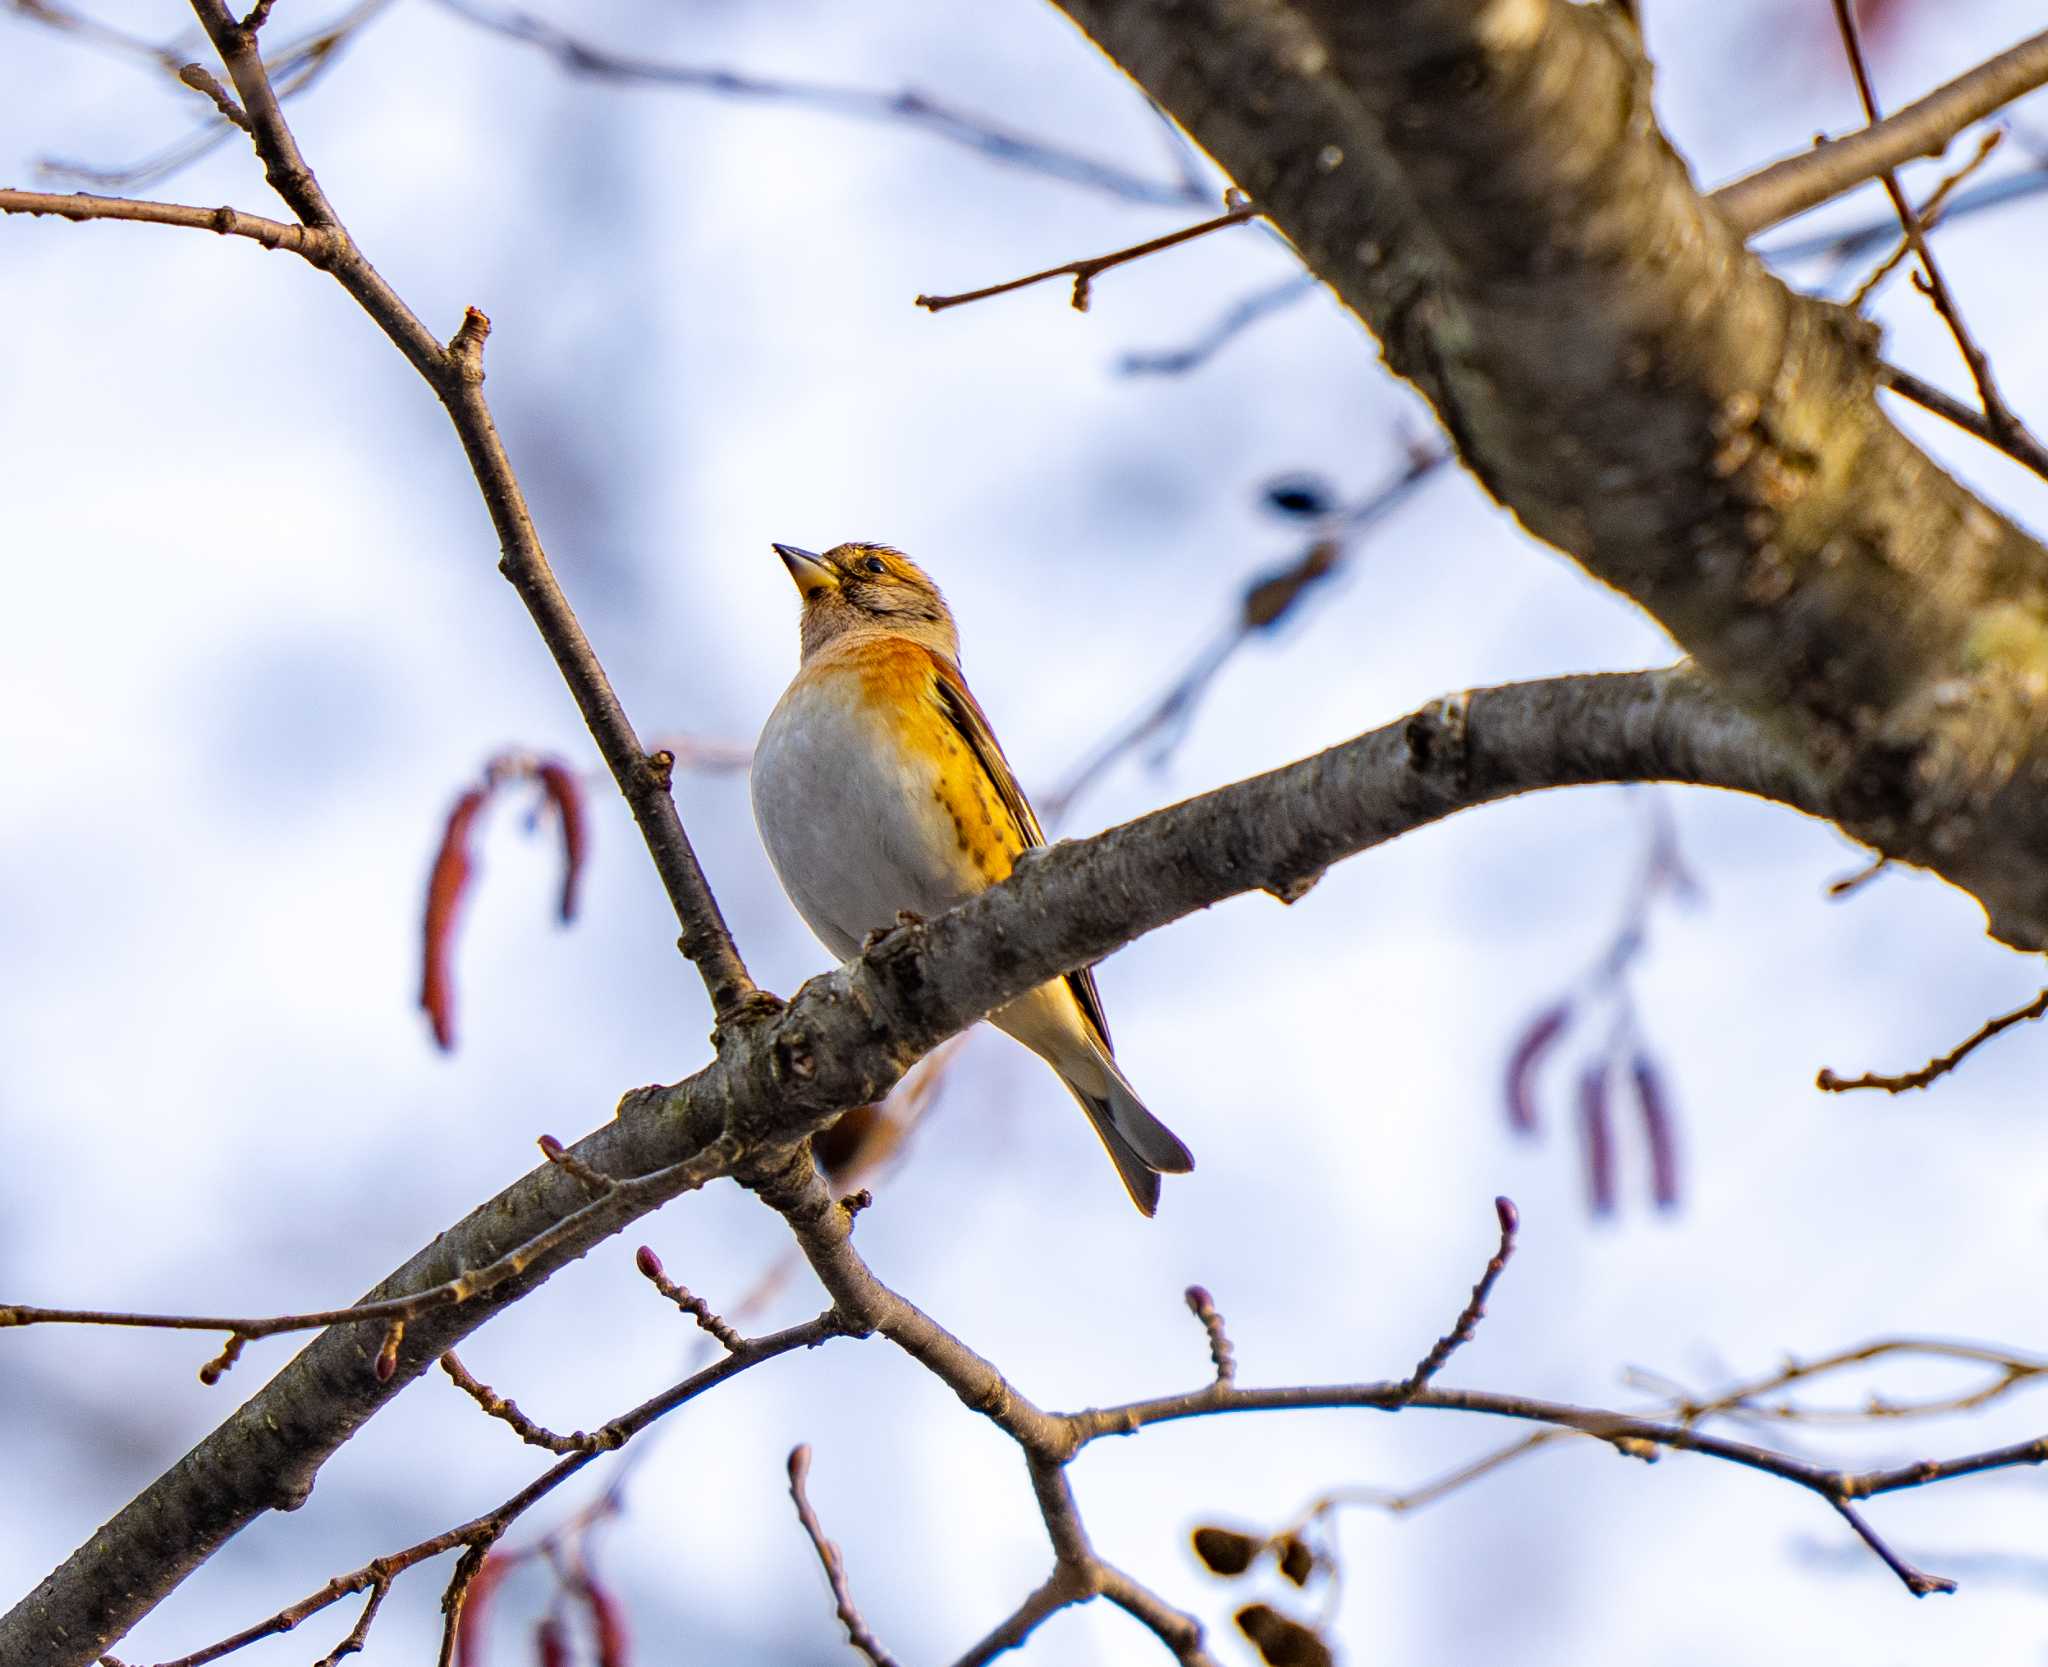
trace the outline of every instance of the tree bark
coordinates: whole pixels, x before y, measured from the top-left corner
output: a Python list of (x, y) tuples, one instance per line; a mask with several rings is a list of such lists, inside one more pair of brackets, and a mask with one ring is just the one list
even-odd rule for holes
[(1978, 898), (1996, 935), (2021, 948), (2048, 946), (2048, 552), (1959, 485), (1894, 428), (1875, 401), (1875, 328), (1833, 305), (1793, 293), (1761, 266), (1656, 128), (1640, 38), (1613, 7), (1539, 0), (1056, 0), (1253, 197), (1316, 273), (1377, 336), (1388, 364), (1429, 398), (1467, 465), (1524, 526), (1645, 606), (1728, 693), (1789, 739), (1824, 782), (1845, 828), (1891, 857), (1928, 866)]

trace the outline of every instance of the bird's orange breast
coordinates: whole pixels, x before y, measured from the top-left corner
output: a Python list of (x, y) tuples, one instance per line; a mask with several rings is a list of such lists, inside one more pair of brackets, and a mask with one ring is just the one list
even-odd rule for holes
[[(901, 757), (907, 781), (923, 784), (917, 790), (929, 796), (929, 814), (949, 825), (955, 849), (986, 887), (1008, 876), (1018, 855), (1030, 842), (990, 774), (990, 763), (954, 722), (940, 691), (941, 667), (929, 649), (900, 637), (864, 641), (816, 665), (815, 671), (830, 679), (837, 697), (857, 708)], [(993, 767), (1006, 769), (998, 754)]]

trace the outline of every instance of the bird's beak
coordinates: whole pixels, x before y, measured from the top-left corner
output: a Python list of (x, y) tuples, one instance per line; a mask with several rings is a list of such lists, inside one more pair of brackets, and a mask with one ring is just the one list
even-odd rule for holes
[(837, 589), (837, 575), (818, 555), (791, 545), (775, 543), (771, 547), (782, 560), (802, 595), (807, 602), (822, 589)]

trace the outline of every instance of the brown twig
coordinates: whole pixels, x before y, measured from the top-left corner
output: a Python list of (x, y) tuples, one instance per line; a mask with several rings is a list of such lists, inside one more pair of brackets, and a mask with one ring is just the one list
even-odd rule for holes
[(699, 1327), (730, 1352), (739, 1349), (742, 1341), (737, 1331), (714, 1311), (706, 1301), (666, 1276), (661, 1261), (651, 1247), (642, 1245), (636, 1253), (636, 1267), (657, 1289), (680, 1310), (692, 1317)]
[[(1923, 273), (1922, 289), (1946, 324), (1976, 384), (1984, 417), (1994, 431), (2007, 436), (2024, 435), (2026, 430), (2006, 405), (1994, 381), (1988, 359), (1969, 332), (1953, 296), (1933, 256), (1920, 221), (1908, 201), (1894, 171), (1887, 166), (1878, 175)], [(1881, 119), (1851, 0), (1833, 0), (1836, 19), (1867, 119), (1874, 124)]]
[(246, 1342), (270, 1336), (357, 1322), (380, 1321), (386, 1327), (377, 1357), (396, 1350), (388, 1329), (417, 1318), (436, 1309), (462, 1304), (515, 1278), (548, 1252), (580, 1236), (598, 1216), (617, 1210), (629, 1220), (645, 1201), (665, 1198), (677, 1190), (692, 1190), (728, 1167), (730, 1155), (721, 1149), (624, 1181), (588, 1172), (604, 1184), (604, 1192), (582, 1207), (564, 1214), (543, 1232), (489, 1263), (407, 1295), (336, 1309), (263, 1317), (146, 1314), (133, 1312), (0, 1305), (0, 1328), (46, 1324), (227, 1332), (231, 1340), (201, 1376), (211, 1384), (232, 1364)]
[[(1789, 1360), (1774, 1371), (1700, 1397), (1684, 1391), (1666, 1397), (1665, 1415), (1687, 1423), (1728, 1416), (1788, 1423), (1863, 1423), (1878, 1420), (1942, 1417), (1976, 1411), (2022, 1386), (2048, 1375), (2048, 1360), (1993, 1346), (1936, 1338), (1888, 1336), (1808, 1360)], [(1788, 1401), (1761, 1402), (1762, 1397), (1879, 1360), (1898, 1357), (1951, 1361), (1990, 1368), (1993, 1374), (1983, 1385), (1958, 1394), (1898, 1402), (1873, 1395), (1857, 1407), (1811, 1407)]]
[[(137, 163), (108, 167), (48, 155), (37, 160), (41, 175), (84, 181), (101, 187), (131, 190), (167, 177), (216, 149), (238, 131), (247, 131), (225, 112), (219, 112), (196, 130)], [(354, 8), (309, 34), (283, 44), (266, 58), (266, 67), (280, 99), (288, 99), (312, 87), (341, 56), (341, 50), (392, 4), (392, 0), (361, 0)], [(160, 46), (95, 24), (89, 31), (103, 43), (146, 57), (180, 79), (187, 54), (173, 50), (173, 43)]]
[(105, 220), (160, 224), (247, 238), (263, 247), (298, 254), (315, 266), (324, 267), (331, 256), (332, 240), (326, 230), (271, 220), (227, 207), (209, 208), (76, 193), (66, 194), (0, 189), (0, 213), (56, 216), (75, 222)]
[(894, 1660), (875, 1637), (853, 1601), (840, 1548), (824, 1534), (823, 1527), (808, 1498), (806, 1486), (812, 1452), (806, 1443), (792, 1448), (787, 1463), (790, 1492), (800, 1523), (810, 1540), (826, 1576), (835, 1604), (836, 1615), (846, 1630), (849, 1643), (875, 1667), (898, 1667)]
[(1254, 204), (1240, 201), (1219, 216), (1102, 256), (1075, 260), (1029, 275), (968, 292), (950, 295), (917, 295), (913, 303), (933, 313), (997, 296), (1062, 276), (1073, 277), (1072, 306), (1079, 311), (1088, 310), (1092, 281), (1104, 271), (1256, 217), (1261, 212)]
[(195, 62), (182, 65), (178, 71), (178, 79), (186, 86), (200, 93), (211, 102), (222, 119), (245, 132), (251, 132), (249, 119), (227, 91), (204, 65)]
[(1198, 1285), (1186, 1289), (1185, 1299), (1190, 1310), (1203, 1326), (1207, 1335), (1216, 1384), (1228, 1384), (1234, 1381), (1236, 1370), (1234, 1351), (1227, 1335), (1224, 1322), (1206, 1288)]
[(522, 1441), (560, 1455), (614, 1450), (626, 1438), (610, 1426), (593, 1435), (579, 1430), (567, 1436), (554, 1433), (530, 1418), (513, 1402), (470, 1374), (452, 1350), (440, 1356), (440, 1365), (455, 1385), (468, 1394), (487, 1415), (508, 1425)]
[(1935, 1057), (1917, 1069), (1897, 1076), (1869, 1073), (1853, 1078), (1842, 1078), (1829, 1068), (1820, 1069), (1815, 1084), (1822, 1091), (1837, 1092), (1874, 1088), (1893, 1094), (1926, 1087), (1952, 1070), (1981, 1045), (2014, 1025), (2042, 1018), (2048, 1011), (2048, 988), (2022, 1007), (1990, 1020), (1948, 1053)]
[(1896, 392), (2007, 455), (2035, 473), (2048, 479), (2048, 446), (2044, 446), (2027, 429), (2000, 430), (1981, 411), (1953, 397), (1923, 379), (1895, 365), (1881, 362), (1876, 368), (1878, 385)]
[(572, 76), (626, 85), (694, 91), (912, 127), (971, 150), (991, 160), (1137, 202), (1161, 206), (1198, 206), (1213, 195), (1193, 158), (1184, 156), (1184, 140), (1175, 144), (1174, 155), (1183, 160), (1177, 180), (1157, 181), (999, 125), (910, 87), (882, 90), (768, 77), (719, 66), (682, 63), (615, 50), (528, 11), (469, 0), (438, 0), (444, 9), (480, 28), (539, 49)]
[(570, 1152), (558, 1138), (545, 1134), (538, 1138), (536, 1143), (547, 1161), (579, 1181), (593, 1198), (607, 1197), (616, 1189), (617, 1183), (611, 1178), (597, 1171)]
[[(1666, 1450), (1692, 1452), (1784, 1479), (1827, 1500), (1916, 1596), (1953, 1589), (1896, 1556), (1852, 1505), (1877, 1495), (2009, 1467), (2048, 1463), (2048, 1437), (1940, 1461), (1852, 1473), (1752, 1444), (1714, 1435), (1672, 1418), (1586, 1408), (1524, 1396), (1434, 1388), (1428, 1376), (1472, 1330), (1509, 1251), (1515, 1222), (1511, 1206), (1500, 1210), (1503, 1242), (1451, 1333), (1407, 1380), (1246, 1390), (1223, 1376), (1190, 1393), (1064, 1414), (1044, 1412), (1024, 1397), (995, 1367), (879, 1281), (853, 1247), (848, 1225), (801, 1149), (774, 1164), (753, 1164), (742, 1179), (783, 1215), (839, 1312), (861, 1331), (878, 1331), (949, 1385), (964, 1403), (987, 1417), (1020, 1445), (1054, 1554), (1053, 1575), (959, 1662), (961, 1667), (977, 1667), (1017, 1644), (1057, 1609), (1108, 1593), (1116, 1572), (1093, 1550), (1065, 1479), (1066, 1467), (1086, 1444), (1107, 1435), (1127, 1435), (1156, 1423), (1235, 1412), (1329, 1408), (1426, 1409), (1522, 1420), (1600, 1440), (1624, 1455), (1650, 1461)], [(1194, 1624), (1148, 1593), (1149, 1602), (1123, 1603), (1185, 1661), (1208, 1660)], [(1470, 1468), (1476, 1476), (1540, 1444), (1527, 1440)]]
[[(1998, 1347), (1937, 1338), (1895, 1337), (1874, 1340), (1808, 1360), (1789, 1360), (1772, 1372), (1703, 1394), (1635, 1369), (1625, 1375), (1630, 1385), (1650, 1388), (1660, 1396), (1656, 1416), (1690, 1427), (1717, 1418), (1800, 1424), (1842, 1425), (1950, 1416), (1974, 1412), (2048, 1375), (2048, 1360)], [(1788, 1401), (1760, 1401), (1784, 1390), (1880, 1360), (1897, 1357), (1946, 1360), (1985, 1366), (1995, 1373), (1985, 1383), (1957, 1394), (1900, 1401), (1873, 1395), (1857, 1406), (1811, 1407)], [(1424, 1508), (1535, 1451), (1570, 1439), (1576, 1431), (1551, 1427), (1535, 1431), (1414, 1487), (1400, 1490), (1355, 1484), (1324, 1491), (1273, 1538), (1299, 1531), (1311, 1521), (1347, 1507), (1366, 1507), (1398, 1515)]]
[(1953, 1593), (1958, 1588), (1952, 1578), (1929, 1574), (1903, 1559), (1871, 1527), (1865, 1518), (1844, 1498), (1828, 1496), (1828, 1501), (1865, 1543), (1901, 1581), (1915, 1597)]
[(1403, 1404), (1410, 1402), (1426, 1388), (1454, 1352), (1470, 1340), (1485, 1312), (1485, 1303), (1514, 1251), (1520, 1216), (1511, 1199), (1501, 1195), (1494, 1200), (1500, 1235), (1498, 1245), (1450, 1331), (1441, 1336), (1401, 1385)]
[[(2002, 130), (1992, 128), (1982, 136), (1974, 153), (1962, 166), (1943, 178), (1914, 215), (1915, 224), (1923, 235), (1934, 228), (1950, 195), (1989, 159), (2005, 136)], [(1888, 255), (1857, 288), (1844, 304), (1852, 312), (1861, 311), (1873, 293), (1893, 271), (1914, 253), (1914, 239), (1903, 235)]]
[(1186, 732), (1198, 704), (1235, 653), (1256, 634), (1276, 628), (1349, 559), (1359, 541), (1400, 507), (1422, 484), (1449, 461), (1449, 452), (1439, 444), (1409, 445), (1400, 467), (1360, 502), (1325, 519), (1294, 560), (1248, 579), (1231, 620), (1189, 662), (1160, 696), (1097, 745), (1039, 802), (1047, 827), (1058, 827), (1081, 795), (1123, 757), (1156, 739), (1153, 758), (1163, 760)]
[(1711, 193), (1709, 199), (1747, 238), (1856, 188), (1892, 168), (1922, 156), (1938, 155), (1961, 130), (2048, 82), (2048, 30), (2027, 39), (1886, 118), (1857, 132), (1772, 163)]
[(501, 543), (501, 569), (532, 615), (640, 828), (682, 928), (681, 948), (700, 971), (721, 1024), (758, 1012), (765, 1001), (745, 969), (677, 813), (663, 772), (654, 769), (553, 573), (482, 391), (484, 343), (491, 325), (483, 313), (473, 307), (445, 349), (361, 253), (299, 151), (257, 47), (257, 35), (234, 18), (222, 0), (192, 0), (194, 10), (229, 72), (269, 182), (303, 224), (324, 233), (331, 257), (325, 267), (374, 320), (433, 389), (453, 421)]
[(483, 1565), (484, 1555), (517, 1519), (602, 1454), (617, 1449), (664, 1416), (750, 1368), (796, 1350), (812, 1348), (851, 1332), (836, 1314), (830, 1312), (773, 1334), (743, 1341), (739, 1349), (593, 1431), (589, 1449), (572, 1452), (492, 1510), (337, 1577), (313, 1593), (261, 1621), (199, 1651), (162, 1663), (158, 1667), (202, 1667), (259, 1641), (293, 1630), (307, 1619), (355, 1593), (383, 1586), (418, 1564), (460, 1547), (466, 1553), (450, 1583), (442, 1660), (450, 1657), (465, 1591)]
[(1838, 900), (1855, 894), (1889, 868), (1892, 859), (1883, 855), (1878, 855), (1864, 866), (1847, 875), (1830, 882), (1826, 888), (1826, 896), (1832, 900)]
[(373, 1575), (368, 1590), (368, 1598), (353, 1627), (334, 1649), (316, 1662), (313, 1667), (334, 1667), (348, 1655), (359, 1653), (365, 1648), (368, 1632), (390, 1588), (389, 1575)]

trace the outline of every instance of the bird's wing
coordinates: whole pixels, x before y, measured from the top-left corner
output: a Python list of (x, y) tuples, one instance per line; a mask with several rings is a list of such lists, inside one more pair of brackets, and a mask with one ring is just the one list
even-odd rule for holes
[[(1027, 849), (1047, 843), (1040, 822), (1022, 791), (988, 721), (957, 667), (944, 656), (934, 653), (930, 655), (935, 675), (935, 688), (942, 711), (968, 745), (1016, 823)], [(1082, 1012), (1099, 1037), (1106, 1052), (1110, 1050), (1110, 1034), (1092, 968), (1084, 968), (1065, 976)]]

